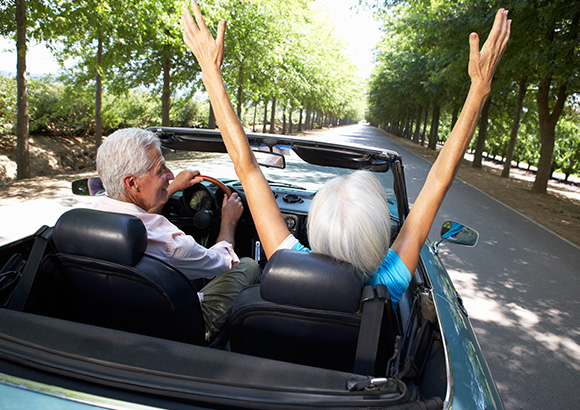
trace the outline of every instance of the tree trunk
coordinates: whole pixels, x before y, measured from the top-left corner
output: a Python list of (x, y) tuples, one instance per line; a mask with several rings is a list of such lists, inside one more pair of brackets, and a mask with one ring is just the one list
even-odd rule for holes
[(520, 125), (523, 106), (523, 102), (525, 97), (527, 84), (527, 78), (525, 77), (519, 81), (519, 88), (513, 120), (507, 151), (505, 157), (506, 157), (501, 177), (505, 178), (509, 178), (513, 156), (517, 140), (517, 137)]
[(103, 50), (102, 34), (99, 29), (97, 36), (98, 45), (97, 46), (97, 56), (96, 79), (95, 108), (95, 153), (101, 144), (102, 140), (103, 129), (102, 108), (102, 72)]
[(550, 90), (552, 87), (552, 78), (546, 74), (537, 90), (537, 99), (539, 126), (541, 142), (540, 157), (538, 164), (538, 171), (533, 185), (531, 190), (535, 193), (546, 193), (548, 184), (552, 171), (552, 159), (555, 142), (555, 128), (563, 109), (567, 93), (567, 89), (566, 84), (562, 84), (558, 89), (556, 102), (553, 109), (552, 113), (550, 113)]
[(459, 104), (455, 103), (453, 109), (452, 114), (452, 118), (450, 127), (451, 131), (454, 127), (458, 119), (460, 107)]
[(421, 119), (423, 107), (419, 106), (417, 115), (417, 119), (413, 138), (413, 142), (417, 144), (419, 143), (419, 140), (421, 128)]
[(254, 113), (253, 118), (252, 131), (255, 132), (256, 132), (256, 127), (255, 129), (256, 121), (257, 107), (258, 103), (256, 102), (254, 106)]
[(428, 148), (432, 150), (436, 150), (438, 139), (438, 132), (440, 116), (440, 106), (436, 103), (434, 106), (432, 116), (432, 121), (430, 133), (429, 140)]
[(171, 67), (171, 60), (167, 57), (162, 61), (163, 77), (162, 105), (162, 126), (170, 126), (170, 108), (171, 86), (170, 88), (171, 80), (171, 75), (170, 71)]
[(478, 136), (476, 142), (476, 147), (475, 151), (474, 158), (472, 165), (475, 168), (482, 168), (482, 156), (485, 145), (485, 141), (487, 132), (488, 125), (489, 111), (491, 104), (491, 96), (486, 101), (483, 107), (481, 114), (479, 125)]
[(275, 96), (272, 100), (271, 118), (270, 127), (270, 134), (275, 134), (275, 121), (276, 103), (276, 99)]
[(307, 105), (306, 109), (305, 124), (305, 128), (306, 130), (310, 129), (311, 117), (312, 113), (311, 112), (311, 106), (310, 101)]
[(406, 116), (405, 125), (403, 132), (403, 137), (406, 139), (410, 139), (409, 127), (411, 126), (412, 120), (412, 116), (410, 115)]
[(216, 120), (215, 116), (211, 102), (210, 103), (209, 110), (208, 129), (216, 129), (217, 123), (216, 125)]
[(425, 108), (425, 114), (423, 128), (421, 135), (421, 146), (423, 146), (425, 145), (425, 141), (426, 131), (428, 119), (429, 108), (430, 102), (427, 102), (427, 104)]
[(283, 108), (282, 113), (283, 114), (282, 119), (282, 135), (286, 135), (286, 108)]
[(16, 3), (17, 45), (17, 119), (16, 123), (17, 145), (17, 179), (30, 178), (29, 147), (28, 141), (29, 137), (28, 100), (26, 73), (26, 51), (27, 53), (26, 38), (27, 21), (26, 10), (26, 0), (17, 0)]
[[(541, 143), (540, 156), (538, 164), (538, 171), (531, 192), (543, 194), (546, 193), (549, 180), (552, 173), (552, 159), (555, 142), (555, 127), (562, 113), (568, 93), (567, 83), (563, 82), (559, 87), (552, 83), (552, 77), (547, 70), (544, 74), (536, 95), (538, 111), (539, 126)], [(568, 41), (572, 44), (576, 43), (579, 35), (579, 30), (580, 14), (577, 12), (572, 14), (571, 30)], [(551, 46), (558, 28), (554, 24), (550, 29), (548, 33), (548, 42)], [(575, 47), (568, 48), (568, 60), (573, 61), (576, 51)], [(550, 97), (550, 90), (556, 92), (556, 99)], [(553, 107), (552, 113), (550, 113), (550, 103)]]
[(289, 110), (288, 127), (288, 135), (292, 135), (293, 130), (291, 129), (293, 128), (292, 119), (293, 108), (292, 106)]
[(298, 128), (298, 132), (301, 132), (302, 130), (303, 111), (303, 108), (300, 108), (299, 115)]
[(263, 128), (262, 133), (266, 133), (267, 129), (267, 118), (268, 108), (266, 100), (264, 103), (264, 113), (263, 124)]

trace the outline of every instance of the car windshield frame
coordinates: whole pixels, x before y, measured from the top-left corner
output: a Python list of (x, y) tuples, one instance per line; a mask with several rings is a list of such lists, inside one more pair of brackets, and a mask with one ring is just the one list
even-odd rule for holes
[[(252, 147), (286, 155), (290, 152), (309, 164), (314, 166), (327, 167), (351, 170), (366, 170), (376, 173), (385, 188), (389, 203), (389, 210), (393, 218), (397, 220), (400, 229), (409, 212), (409, 206), (401, 156), (395, 151), (352, 143), (346, 144), (339, 144), (315, 138), (307, 138), (275, 134), (250, 133), (246, 134)], [(159, 137), (163, 148), (171, 150), (212, 153), (226, 153), (227, 151), (219, 130), (171, 127), (153, 127), (148, 129)], [(263, 168), (268, 176), (271, 170), (283, 176), (285, 169)], [(285, 179), (277, 177), (278, 181)]]

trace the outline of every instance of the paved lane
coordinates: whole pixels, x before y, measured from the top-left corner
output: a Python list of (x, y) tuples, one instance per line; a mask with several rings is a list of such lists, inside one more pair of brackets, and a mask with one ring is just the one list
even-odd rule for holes
[[(440, 227), (445, 220), (453, 219), (475, 228), (480, 234), (480, 241), (476, 248), (464, 248), (453, 245), (444, 245), (441, 249), (442, 259), (464, 301), (483, 350), (507, 409), (577, 409), (578, 385), (580, 378), (580, 259), (580, 249), (464, 182), (456, 180), (446, 198), (431, 230), (430, 239), (437, 239)], [(359, 125), (335, 129), (329, 136), (385, 146), (402, 154), (411, 204), (415, 199), (431, 166), (429, 162), (398, 145), (373, 128)], [(348, 133), (348, 137), (341, 137), (340, 133)]]

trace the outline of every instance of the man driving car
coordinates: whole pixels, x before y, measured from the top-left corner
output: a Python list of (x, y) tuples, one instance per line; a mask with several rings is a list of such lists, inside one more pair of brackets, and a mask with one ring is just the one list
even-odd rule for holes
[(134, 128), (120, 129), (109, 136), (97, 150), (97, 170), (107, 194), (93, 206), (97, 210), (133, 215), (141, 219), (147, 230), (147, 253), (172, 265), (192, 280), (202, 277), (215, 278), (198, 293), (206, 329), (206, 342), (210, 342), (226, 323), (235, 300), (242, 289), (259, 281), (260, 270), (256, 262), (249, 258), (239, 259), (234, 250), (234, 236), (238, 221), (243, 211), (241, 200), (236, 193), (223, 199), (220, 229), (216, 244), (209, 248), (205, 248), (159, 213), (170, 195), (202, 181), (198, 171), (183, 171), (175, 177), (166, 165), (160, 147), (159, 139), (150, 131)]

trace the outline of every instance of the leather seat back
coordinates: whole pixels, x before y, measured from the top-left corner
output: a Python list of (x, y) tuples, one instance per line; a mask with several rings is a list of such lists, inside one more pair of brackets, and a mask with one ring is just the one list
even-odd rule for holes
[(45, 257), (32, 292), (31, 302), (27, 307), (28, 311), (74, 321), (194, 344), (203, 344), (205, 331), (201, 308), (197, 294), (186, 277), (170, 265), (153, 257), (144, 254), (147, 246), (147, 235), (145, 227), (138, 217), (86, 209), (74, 209), (62, 215), (56, 223), (51, 239), (56, 251)]
[(280, 360), (337, 370), (352, 371), (354, 363), (361, 319), (359, 311), (363, 280), (352, 266), (324, 255), (297, 251), (283, 250), (275, 253), (270, 259), (263, 272), (261, 284), (244, 290), (240, 295), (234, 307), (231, 320), (231, 347), (233, 351)]

